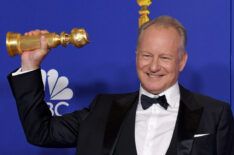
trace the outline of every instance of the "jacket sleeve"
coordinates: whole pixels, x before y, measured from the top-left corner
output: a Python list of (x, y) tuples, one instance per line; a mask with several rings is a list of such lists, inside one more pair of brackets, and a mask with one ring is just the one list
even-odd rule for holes
[(222, 112), (221, 112), (219, 121), (217, 129), (216, 139), (217, 143), (217, 154), (220, 155), (232, 155), (234, 152), (231, 151), (234, 149), (234, 122), (233, 117), (230, 106), (227, 104), (224, 105), (226, 106), (223, 106)]
[(94, 104), (91, 104), (90, 108), (85, 108), (85, 109), (61, 116), (52, 117), (51, 113), (44, 99), (44, 88), (41, 75), (40, 69), (35, 70), (21, 75), (13, 76), (11, 74), (7, 77), (10, 84), (14, 98), (15, 98), (20, 119), (27, 139), (29, 143), (40, 146), (49, 147), (76, 147), (77, 139), (79, 135), (79, 128), (81, 123), (87, 116), (92, 108)]

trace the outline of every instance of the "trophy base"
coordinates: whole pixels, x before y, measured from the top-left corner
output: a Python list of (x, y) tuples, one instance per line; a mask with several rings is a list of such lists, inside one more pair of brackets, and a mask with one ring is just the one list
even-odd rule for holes
[(22, 52), (19, 47), (19, 43), (18, 45), (20, 39), (20, 35), (21, 34), (17, 33), (8, 32), (6, 38), (6, 43), (8, 54), (12, 57), (18, 54), (22, 54)]

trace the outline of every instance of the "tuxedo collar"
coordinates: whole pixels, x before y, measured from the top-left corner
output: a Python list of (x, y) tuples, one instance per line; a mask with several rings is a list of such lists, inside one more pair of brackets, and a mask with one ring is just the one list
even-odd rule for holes
[(125, 96), (114, 101), (113, 102), (110, 108), (105, 134), (104, 141), (104, 154), (107, 155), (112, 155), (118, 139), (121, 127), (121, 125), (127, 113), (134, 103), (137, 103), (138, 97), (139, 92), (138, 91), (133, 93), (128, 94)]
[(203, 108), (199, 103), (191, 92), (181, 86), (180, 87), (180, 95), (181, 93), (180, 105), (177, 119), (175, 128), (172, 139), (167, 155), (171, 154), (184, 155), (188, 155), (191, 153), (193, 142), (194, 136), (197, 130), (203, 112)]
[[(179, 111), (178, 117), (179, 131), (180, 140), (189, 139), (193, 138), (194, 135), (197, 130), (200, 120), (203, 110), (203, 108), (196, 99), (193, 95), (193, 93), (192, 93), (180, 86), (181, 98), (180, 106)], [(183, 131), (184, 133), (180, 132)]]
[(202, 107), (195, 97), (194, 97), (193, 93), (186, 89), (180, 85), (179, 86), (180, 90), (181, 100), (188, 109), (192, 111), (202, 108)]

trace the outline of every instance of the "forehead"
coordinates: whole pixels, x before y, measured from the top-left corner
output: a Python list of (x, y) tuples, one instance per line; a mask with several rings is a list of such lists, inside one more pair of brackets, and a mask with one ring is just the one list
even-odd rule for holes
[(138, 46), (137, 48), (141, 50), (150, 51), (160, 50), (163, 51), (174, 51), (179, 49), (181, 45), (181, 38), (179, 34), (175, 28), (171, 27), (167, 27), (151, 25), (142, 32), (138, 39)]

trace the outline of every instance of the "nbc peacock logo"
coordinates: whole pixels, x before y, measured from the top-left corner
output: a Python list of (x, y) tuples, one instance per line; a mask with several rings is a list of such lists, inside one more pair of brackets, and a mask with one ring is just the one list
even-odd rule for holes
[[(49, 70), (46, 74), (46, 71), (42, 69), (41, 68), (42, 79), (44, 86), (44, 88), (45, 92), (49, 92), (50, 93), (46, 93), (46, 97), (45, 99), (50, 110), (52, 114), (52, 116), (56, 115), (57, 116), (61, 116), (59, 109), (61, 106), (65, 106), (68, 107), (69, 105), (68, 101), (72, 99), (73, 95), (73, 93), (72, 89), (68, 88), (69, 81), (67, 77), (63, 76), (61, 76), (59, 77), (58, 71), (54, 69)], [(48, 94), (50, 95), (47, 95)]]

